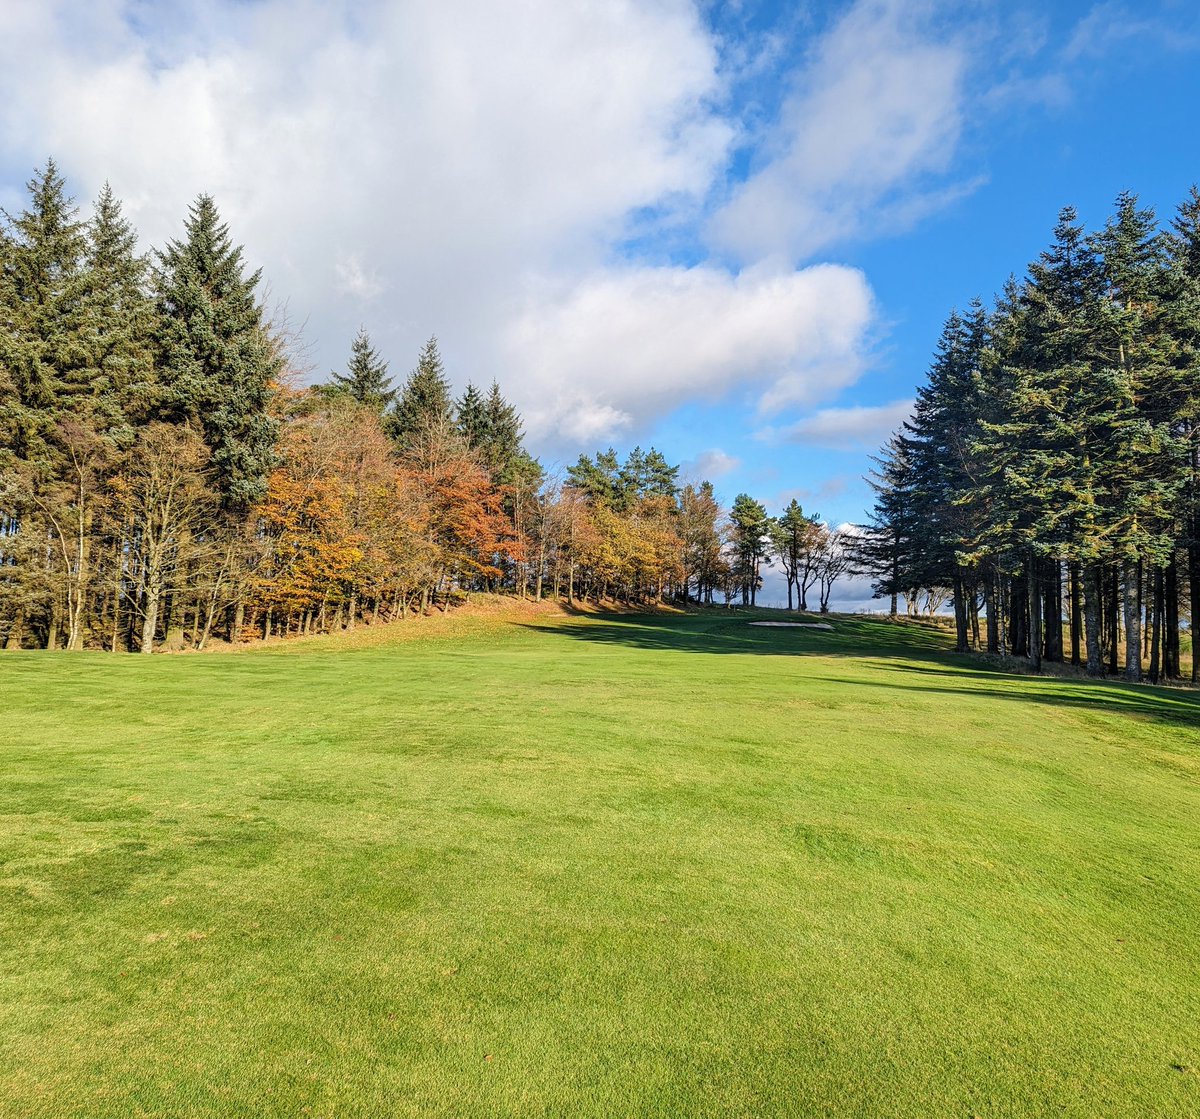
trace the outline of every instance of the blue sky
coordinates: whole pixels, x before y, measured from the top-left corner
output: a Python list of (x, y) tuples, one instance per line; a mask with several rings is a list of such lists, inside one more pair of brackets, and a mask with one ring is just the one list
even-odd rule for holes
[(745, 489), (776, 510), (793, 496), (834, 523), (863, 519), (868, 456), (905, 412), (950, 307), (993, 292), (1044, 247), (1060, 206), (1071, 203), (1095, 226), (1123, 188), (1168, 214), (1199, 175), (1200, 13), (1189, 3), (947, 3), (876, 0), (823, 4), (643, 0), (579, 6), (544, 0), (501, 6), (486, 0), (178, 0), (9, 0), (0, 48), (0, 206), (18, 208), (31, 168), (54, 154), (82, 201), (109, 179), (150, 245), (176, 233), (189, 200), (208, 190), (270, 283), (270, 305), (295, 336), (296, 368), (309, 380), (340, 364), (360, 323), (403, 377), (425, 338), (436, 332), (455, 383), (497, 379), (526, 415), (532, 443), (547, 464), (571, 462), (580, 451), (653, 443), (693, 474), (711, 476), (725, 501)]

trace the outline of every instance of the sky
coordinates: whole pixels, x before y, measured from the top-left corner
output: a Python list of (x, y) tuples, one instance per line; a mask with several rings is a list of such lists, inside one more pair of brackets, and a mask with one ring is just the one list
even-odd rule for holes
[[(1122, 189), (1168, 216), (1200, 175), (1200, 8), (1189, 2), (926, 2), (774, 3), (751, 0), (406, 0), (0, 0), (0, 207), (19, 211), (31, 172), (52, 155), (85, 211), (107, 179), (150, 248), (180, 233), (189, 202), (210, 192), (252, 265), (262, 267), (272, 310), (294, 335), (296, 363), (310, 381), (342, 368), (360, 324), (402, 381), (425, 339), (435, 334), (454, 385), (498, 383), (524, 414), (530, 447), (552, 469), (607, 446), (655, 445), (691, 479), (710, 478), (725, 502), (744, 490), (776, 513), (793, 498), (833, 525), (866, 517), (870, 456), (905, 417), (949, 310), (992, 295), (1046, 246), (1059, 208), (1071, 203), (1090, 227), (1102, 225)], [(869, 606), (869, 590), (848, 583), (834, 606)]]

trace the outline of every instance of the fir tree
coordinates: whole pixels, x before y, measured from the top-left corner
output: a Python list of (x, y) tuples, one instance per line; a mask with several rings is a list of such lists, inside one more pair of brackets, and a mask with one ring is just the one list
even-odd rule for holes
[[(1200, 191), (1194, 185), (1174, 217), (1166, 242), (1168, 269), (1165, 279), (1169, 289), (1164, 302), (1169, 316), (1167, 325), (1173, 339), (1172, 378), (1175, 397), (1174, 410), (1176, 432), (1183, 444), (1186, 461), (1186, 478), (1179, 497), (1179, 512), (1183, 528), (1181, 542), (1187, 551), (1193, 634), (1200, 616)], [(1200, 682), (1200, 657), (1193, 652), (1191, 678), (1193, 683)]]
[(420, 433), (452, 423), (453, 407), (449, 382), (445, 374), (437, 343), (436, 337), (431, 337), (422, 349), (417, 365), (403, 387), (390, 418), (390, 434), (401, 448), (407, 448)]
[(470, 449), (479, 449), (488, 442), (488, 417), (484, 398), (474, 383), (468, 383), (464, 393), (455, 406), (456, 419), (459, 432)]
[(360, 327), (352, 343), (351, 354), (346, 373), (332, 372), (329, 388), (336, 392), (347, 395), (357, 402), (381, 414), (395, 403), (397, 394), (387, 373), (389, 364), (381, 358), (371, 343), (365, 328)]
[(343, 374), (332, 370), (327, 388), (335, 393), (340, 393), (380, 414), (396, 402), (396, 390), (391, 388), (391, 379), (388, 375), (388, 365), (371, 344), (371, 337), (363, 326), (359, 330), (350, 346), (350, 359)]
[(148, 291), (149, 262), (136, 251), (136, 232), (123, 216), (120, 204), (107, 182), (98, 197), (88, 231), (84, 304), (89, 362), (83, 373), (84, 385), (98, 429), (110, 435), (120, 447), (131, 444), (137, 426), (149, 416), (156, 391), (153, 348), (154, 306)]
[(913, 471), (908, 457), (909, 443), (895, 433), (879, 456), (872, 458), (875, 465), (867, 480), (875, 495), (870, 521), (855, 538), (851, 569), (874, 579), (872, 589), (875, 596), (890, 599), (890, 616), (897, 616), (899, 595), (911, 596), (916, 591), (912, 573), (915, 567), (913, 556), (918, 546), (920, 529), (915, 513), (915, 503), (912, 499)]
[(29, 207), (16, 217), (4, 215), (10, 227), (4, 237), (0, 262), (0, 366), (6, 369), (11, 386), (3, 417), (6, 445), (18, 458), (39, 464), (38, 469), (47, 469), (54, 424), (69, 407), (70, 396), (79, 389), (80, 369), (88, 364), (85, 337), (85, 228), (53, 159), (28, 182)]
[(518, 410), (503, 397), (498, 384), (493, 381), (484, 405), (484, 434), (482, 445), (485, 462), (494, 479), (504, 484), (512, 484), (519, 476), (525, 477), (533, 460), (525, 452), (522, 445), (522, 422)]
[(282, 361), (268, 331), (256, 292), (261, 272), (246, 275), (242, 247), (234, 245), (211, 197), (202, 194), (190, 209), (183, 240), (171, 241), (159, 256), (156, 280), (159, 323), (157, 342), (162, 383), (161, 415), (169, 421), (198, 424), (211, 454), (212, 469), (224, 508), (243, 510), (264, 494), (267, 475), (272, 465), (277, 426), (268, 412), (271, 382), (281, 370)]

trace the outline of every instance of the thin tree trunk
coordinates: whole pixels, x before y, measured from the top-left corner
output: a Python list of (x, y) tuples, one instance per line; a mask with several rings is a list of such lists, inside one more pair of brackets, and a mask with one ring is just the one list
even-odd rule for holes
[(1113, 564), (1109, 573), (1109, 597), (1108, 601), (1110, 642), (1109, 649), (1109, 673), (1115, 676), (1119, 670), (1120, 614), (1121, 591), (1120, 586), (1120, 572), (1118, 566)]
[(1157, 684), (1161, 677), (1162, 629), (1164, 598), (1164, 585), (1163, 570), (1159, 567), (1155, 567), (1151, 574), (1153, 619), (1151, 629), (1149, 674), (1151, 682)]
[(1000, 648), (998, 593), (998, 580), (994, 570), (990, 569), (985, 572), (985, 581), (984, 585), (986, 620), (986, 642), (987, 652), (992, 655), (998, 655)]
[(1142, 676), (1141, 655), (1141, 618), (1140, 614), (1138, 566), (1128, 561), (1124, 566), (1124, 619), (1126, 630), (1126, 659), (1125, 678), (1131, 681), (1140, 681)]
[(1026, 564), (1027, 599), (1028, 657), (1030, 666), (1036, 672), (1041, 671), (1042, 649), (1042, 634), (1041, 630), (1042, 612), (1040, 599), (1041, 595), (1041, 581), (1037, 561), (1031, 553)]
[[(1073, 562), (1069, 565), (1070, 603), (1070, 632), (1071, 664), (1077, 666), (1081, 663), (1082, 607), (1081, 569), (1079, 563)], [(1091, 660), (1089, 651), (1089, 666)]]
[(1062, 566), (1059, 558), (1055, 557), (1046, 563), (1044, 586), (1045, 590), (1044, 611), (1045, 637), (1045, 658), (1053, 663), (1060, 663), (1064, 660), (1063, 653)]
[(963, 653), (968, 652), (967, 610), (965, 599), (964, 581), (961, 567), (956, 564), (953, 576), (953, 592), (956, 635), (956, 652)]
[(1102, 575), (1100, 569), (1094, 565), (1089, 565), (1083, 569), (1083, 607), (1086, 641), (1086, 668), (1088, 675), (1097, 677), (1103, 675), (1103, 662), (1101, 638), (1101, 621)]
[(1191, 669), (1190, 678), (1192, 683), (1200, 683), (1200, 649), (1197, 642), (1197, 628), (1200, 624), (1200, 512), (1197, 512), (1192, 521), (1192, 540), (1189, 545), (1188, 553), (1191, 617), (1190, 631), (1191, 641)]
[(1165, 592), (1164, 675), (1170, 679), (1179, 679), (1181, 675), (1179, 591), (1178, 555), (1173, 549), (1165, 577)]

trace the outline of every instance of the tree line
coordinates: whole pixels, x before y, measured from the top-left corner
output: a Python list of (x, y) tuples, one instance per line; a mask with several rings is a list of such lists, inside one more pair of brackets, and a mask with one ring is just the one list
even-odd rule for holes
[(472, 591), (633, 603), (755, 601), (762, 564), (778, 559), (802, 609), (812, 590), (824, 609), (843, 554), (839, 537), (794, 503), (777, 519), (745, 494), (723, 511), (709, 482), (679, 485), (678, 471), (656, 450), (586, 455), (564, 472), (548, 471), (525, 449), (521, 416), (495, 383), (454, 394), (434, 337), (398, 387), (365, 329), (352, 342), (346, 368), (307, 388), (294, 371), (287, 332), (263, 306), (261, 273), (250, 271), (211, 197), (201, 195), (189, 209), (180, 237), (147, 256), (138, 251), (136, 233), (107, 185), (84, 220), (52, 160), (29, 181), (26, 208), (0, 225), (0, 646), (141, 651), (337, 630), (409, 617)]
[[(1045, 660), (1084, 664), (1091, 675), (1123, 672), (1130, 680), (1180, 677), (1182, 628), (1200, 615), (1200, 197), (1194, 188), (1165, 228), (1132, 194), (1122, 194), (1102, 228), (1088, 232), (1070, 207), (1061, 210), (1051, 243), (1019, 281), (1011, 277), (990, 308), (978, 300), (949, 316), (910, 417), (875, 460), (873, 514), (856, 547), (856, 566), (874, 577), (877, 596), (912, 600), (948, 591), (953, 601), (958, 648), (1026, 656), (1035, 669)], [(1196, 682), (1200, 666), (1193, 655), (1191, 679)]]

